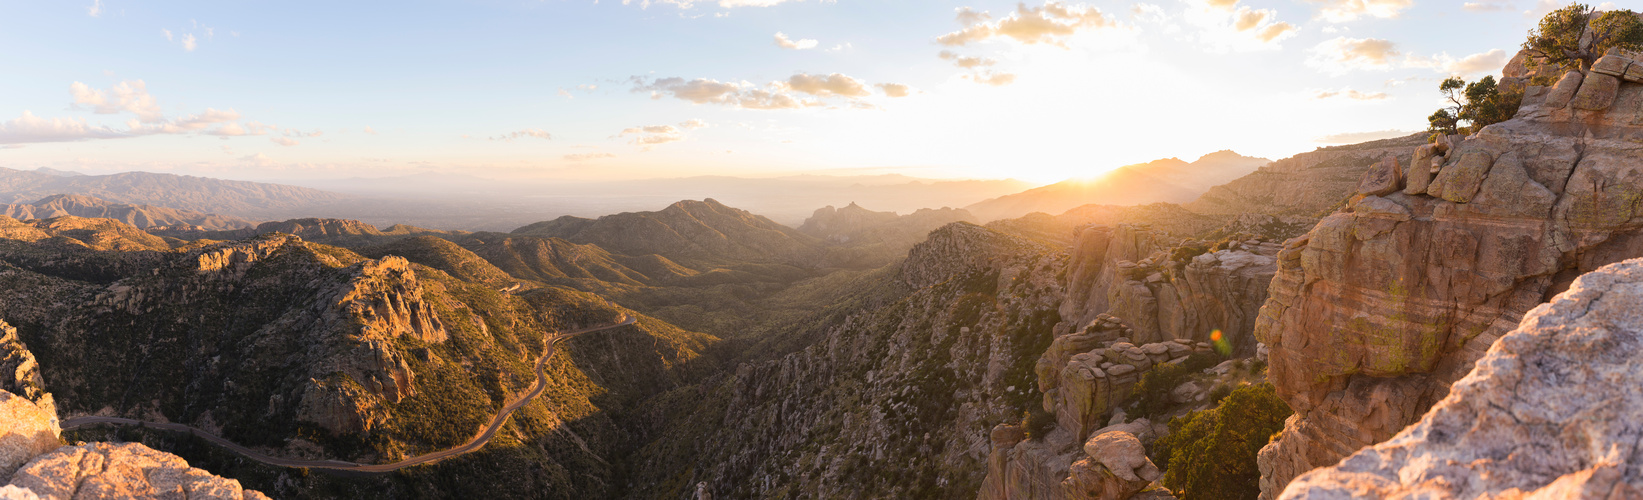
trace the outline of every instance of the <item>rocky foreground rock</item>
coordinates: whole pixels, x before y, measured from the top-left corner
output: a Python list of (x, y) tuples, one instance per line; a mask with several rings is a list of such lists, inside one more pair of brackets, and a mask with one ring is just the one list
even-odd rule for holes
[(1579, 277), (1567, 292), (1529, 312), (1516, 329), (1500, 338), (1467, 376), (1454, 384), (1448, 395), (1418, 422), (1388, 441), (1355, 453), (1336, 466), (1315, 470), (1296, 479), (1280, 497), (1285, 500), (1325, 500), (1359, 498), (1542, 498), (1574, 499), (1643, 498), (1643, 429), (1634, 418), (1643, 413), (1643, 305), (1643, 259), (1632, 259)]
[(1643, 128), (1637, 110), (1643, 107), (1643, 86), (1599, 73), (1574, 72), (1552, 88), (1529, 87), (1515, 119), (1486, 127), (1471, 137), (1449, 136), (1412, 150), (1408, 158), (1388, 153), (1362, 180), (1346, 208), (1324, 219), (1307, 235), (1289, 241), (1278, 255), (1279, 269), (1256, 327), (1256, 337), (1270, 347), (1270, 380), (1295, 412), (1279, 439), (1260, 452), (1263, 498), (1274, 498), (1292, 478), (1313, 468), (1329, 466), (1359, 449), (1389, 439), (1439, 401), (1500, 336), (1513, 329), (1523, 314), (1569, 286), (1576, 276), (1643, 253)]
[(89, 443), (62, 447), (56, 415), (20, 396), (0, 390), (0, 481), (10, 482), (0, 489), (0, 499), (13, 500), (36, 499), (151, 499), (172, 498), (236, 500), (269, 498), (257, 491), (243, 489), (237, 480), (219, 477), (200, 469), (191, 467), (182, 458), (135, 443)]

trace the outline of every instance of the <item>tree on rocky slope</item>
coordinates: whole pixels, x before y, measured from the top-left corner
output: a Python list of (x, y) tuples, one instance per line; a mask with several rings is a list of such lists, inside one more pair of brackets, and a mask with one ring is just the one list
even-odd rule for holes
[(1550, 65), (1560, 73), (1577, 69), (1586, 72), (1596, 60), (1612, 48), (1635, 51), (1643, 50), (1643, 21), (1639, 21), (1638, 14), (1630, 10), (1612, 10), (1598, 14), (1594, 8), (1584, 4), (1575, 3), (1546, 15), (1536, 28), (1531, 29), (1528, 39), (1523, 45), (1530, 67)]
[[(1485, 126), (1510, 119), (1516, 113), (1522, 98), (1521, 92), (1501, 92), (1493, 75), (1469, 83), (1459, 77), (1449, 77), (1441, 83), (1439, 89), (1451, 106), (1440, 109), (1429, 117), (1430, 131), (1451, 134), (1462, 132), (1474, 132)], [(1467, 127), (1460, 126), (1463, 121)]]

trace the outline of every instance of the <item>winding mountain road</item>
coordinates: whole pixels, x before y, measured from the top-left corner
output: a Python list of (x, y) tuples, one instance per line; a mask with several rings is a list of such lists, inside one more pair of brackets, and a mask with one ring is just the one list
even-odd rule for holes
[(257, 452), (205, 431), (187, 425), (172, 423), (156, 423), (116, 417), (90, 416), (73, 417), (62, 422), (61, 428), (65, 430), (100, 424), (140, 425), (146, 427), (189, 433), (241, 455), (265, 464), (284, 467), (328, 469), (342, 471), (376, 473), (389, 472), (415, 465), (425, 464), (475, 451), (486, 445), (514, 411), (522, 407), (540, 395), (545, 388), (545, 363), (551, 357), (558, 342), (580, 335), (634, 324), (637, 318), (627, 317), (621, 322), (559, 334), (549, 341), (535, 368), (536, 380), (529, 391), (522, 397), (507, 405), (496, 415), (485, 429), (463, 444), (453, 448), (421, 455), (391, 464), (360, 464), (351, 462), (331, 460), (301, 460), (276, 457)]

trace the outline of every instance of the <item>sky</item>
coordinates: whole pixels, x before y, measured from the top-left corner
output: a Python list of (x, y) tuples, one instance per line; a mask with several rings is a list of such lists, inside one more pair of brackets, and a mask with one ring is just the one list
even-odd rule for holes
[(1402, 135), (1425, 129), (1425, 117), (1440, 106), (1437, 83), (1451, 74), (1473, 79), (1500, 71), (1540, 15), (1563, 4), (1547, 0), (1178, 0), (1063, 2), (876, 0), (616, 0), (324, 2), (280, 1), (0, 0), (0, 167), (106, 173), (136, 170), (262, 181), (419, 175), (522, 179), (609, 180), (717, 175), (763, 177), (808, 173), (848, 175), (894, 173), (933, 178), (1013, 178), (1046, 183), (1170, 156), (1188, 159), (1223, 149), (1276, 159), (1324, 146)]

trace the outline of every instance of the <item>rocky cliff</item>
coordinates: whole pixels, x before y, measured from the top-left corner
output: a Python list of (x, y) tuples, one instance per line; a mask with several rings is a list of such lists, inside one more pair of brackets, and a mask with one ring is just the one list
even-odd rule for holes
[(58, 420), (54, 411), (6, 391), (0, 391), (0, 483), (10, 483), (0, 490), (0, 498), (11, 499), (129, 498), (136, 499), (187, 498), (235, 500), (269, 498), (259, 492), (242, 488), (238, 481), (220, 477), (191, 466), (178, 456), (154, 450), (136, 443), (88, 443), (65, 447), (59, 437)]
[(1213, 331), (1222, 331), (1238, 356), (1249, 356), (1255, 354), (1254, 328), (1259, 309), (1266, 299), (1267, 288), (1276, 270), (1276, 257), (1280, 246), (1259, 236), (1244, 235), (1216, 242), (1176, 238), (1145, 225), (1126, 224), (1115, 226), (1089, 226), (1079, 230), (1071, 251), (1068, 270), (1068, 292), (1059, 309), (1063, 318), (1075, 324), (1087, 324), (1099, 314), (1109, 313), (1121, 319), (1134, 331), (1127, 337), (1140, 344), (1180, 338), (1208, 342)]
[(1643, 497), (1643, 450), (1634, 417), (1643, 412), (1643, 356), (1643, 320), (1636, 312), (1643, 308), (1643, 260), (1633, 259), (1580, 276), (1565, 293), (1530, 311), (1513, 331), (1502, 336), (1461, 380), (1418, 422), (1386, 441), (1353, 454), (1337, 464), (1301, 475), (1285, 489), (1282, 499), (1413, 498), (1535, 498), (1598, 499)]
[(1323, 219), (1308, 235), (1289, 241), (1278, 257), (1279, 269), (1256, 327), (1256, 336), (1271, 348), (1271, 376), (1279, 393), (1295, 411), (1280, 438), (1261, 451), (1264, 497), (1273, 497), (1297, 474), (1334, 463), (1362, 447), (1389, 439), (1449, 393), (1449, 389), (1522, 314), (1569, 286), (1574, 277), (1613, 262), (1643, 254), (1643, 199), (1637, 186), (1643, 181), (1643, 128), (1636, 111), (1643, 107), (1643, 86), (1622, 78), (1636, 62), (1610, 55), (1590, 74), (1570, 73), (1553, 88), (1529, 87), (1515, 119), (1489, 126), (1468, 138), (1450, 137), (1400, 153), (1388, 152), (1359, 183), (1346, 208)]

